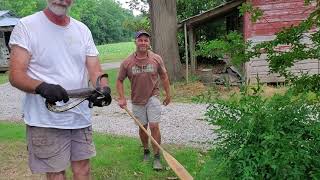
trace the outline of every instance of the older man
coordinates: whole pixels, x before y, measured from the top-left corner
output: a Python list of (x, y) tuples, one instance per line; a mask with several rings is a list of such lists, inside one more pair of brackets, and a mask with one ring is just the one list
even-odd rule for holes
[[(90, 30), (82, 23), (68, 16), (67, 13), (74, 0), (47, 0), (47, 8), (30, 16), (21, 19), (14, 29), (11, 36), (9, 43), (11, 47), (10, 74), (10, 81), (13, 86), (25, 92), (26, 96), (24, 103), (23, 113), (27, 132), (27, 140), (29, 156), (29, 165), (32, 173), (46, 173), (47, 179), (65, 179), (65, 171), (71, 161), (71, 167), (74, 179), (90, 179), (90, 166), (89, 159), (96, 154), (94, 145), (92, 139), (91, 115), (87, 101), (83, 102), (76, 108), (60, 113), (51, 112), (46, 109), (45, 101), (54, 104), (63, 104), (69, 100), (66, 90), (76, 89), (88, 87), (88, 82), (89, 78), (94, 85), (96, 80), (102, 73), (98, 58), (98, 52), (92, 38)], [(102, 79), (102, 86), (106, 87), (107, 83), (107, 79)]]

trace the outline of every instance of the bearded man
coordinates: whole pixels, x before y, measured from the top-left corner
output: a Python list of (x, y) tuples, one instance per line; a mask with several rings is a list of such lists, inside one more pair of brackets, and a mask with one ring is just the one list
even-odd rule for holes
[[(88, 87), (88, 80), (90, 80), (94, 86), (98, 77), (103, 74), (98, 58), (98, 52), (93, 40), (90, 30), (82, 23), (68, 16), (68, 11), (74, 0), (47, 0), (47, 6), (44, 10), (23, 18), (20, 21), (15, 27), (11, 35), (9, 44), (11, 48), (10, 70), (9, 79), (11, 84), (15, 87), (25, 92), (26, 96), (23, 105), (23, 115), (26, 126), (27, 145), (29, 156), (29, 167), (33, 173), (45, 173), (47, 178), (51, 180), (66, 179), (65, 171), (71, 163), (73, 175), (73, 179), (77, 180), (84, 179), (90, 179), (90, 158), (96, 154), (94, 145), (92, 139), (92, 130), (91, 113), (86, 100), (75, 108), (61, 113), (56, 113), (48, 111), (45, 105), (46, 101), (52, 104), (64, 105), (69, 99), (66, 90), (78, 89)], [(101, 84), (102, 88), (107, 86), (107, 79), (102, 79)]]

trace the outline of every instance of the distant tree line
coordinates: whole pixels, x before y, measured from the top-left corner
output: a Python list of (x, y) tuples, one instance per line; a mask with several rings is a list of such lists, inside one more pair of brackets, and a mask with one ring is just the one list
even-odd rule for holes
[[(134, 30), (126, 26), (127, 22), (135, 21), (136, 17), (134, 17), (132, 11), (122, 8), (118, 3), (113, 0), (77, 0), (72, 7), (70, 14), (72, 17), (85, 23), (91, 30), (96, 44), (101, 44), (117, 42), (129, 41), (132, 39)], [(34, 13), (35, 12), (42, 10), (46, 7), (46, 0), (25, 0), (21, 1), (5, 0), (0, 0), (0, 10), (9, 10), (19, 17), (23, 17)]]

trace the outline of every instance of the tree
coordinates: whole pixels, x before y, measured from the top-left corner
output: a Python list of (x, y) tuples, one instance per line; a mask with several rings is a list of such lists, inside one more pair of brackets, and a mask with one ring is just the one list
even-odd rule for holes
[(4, 0), (0, 0), (0, 10), (10, 10), (16, 15), (20, 17), (26, 16), (31, 14), (35, 12), (36, 11), (40, 10), (46, 6), (45, 2), (42, 0), (28, 0), (20, 1)]
[(190, 17), (198, 14), (202, 12), (215, 7), (219, 5), (224, 2), (226, 1), (222, 0), (203, 0), (199, 1), (195, 0), (177, 0), (177, 16), (179, 21)]
[(178, 48), (177, 37), (177, 22), (176, 1), (174, 0), (148, 0), (149, 6), (150, 16), (152, 24), (152, 42), (153, 50), (157, 53), (162, 56), (166, 65), (168, 72), (170, 80), (173, 81), (179, 80), (182, 78), (181, 69), (181, 65)]
[(124, 41), (129, 41), (132, 37), (133, 32), (131, 30), (127, 30), (125, 26), (124, 28), (125, 21), (132, 21), (134, 18), (133, 13), (120, 7), (120, 5), (112, 0), (77, 0), (74, 4), (72, 8), (71, 15), (77, 19), (83, 22), (88, 26), (92, 33), (94, 39), (97, 44), (111, 43), (115, 42)]
[[(163, 0), (159, 1), (155, 0), (130, 0), (128, 2), (131, 9), (135, 9), (141, 11), (143, 16), (150, 20), (151, 24), (150, 28), (146, 27), (149, 25), (142, 21), (134, 22), (135, 25), (132, 27), (141, 27), (141, 25), (146, 25), (145, 28), (147, 29), (151, 29), (152, 39), (152, 43), (153, 51), (162, 56), (168, 71), (169, 77), (171, 81), (175, 81), (181, 79), (182, 75), (180, 72), (181, 68), (181, 64), (177, 40), (177, 21), (176, 0)], [(149, 15), (147, 10), (149, 6)]]
[(144, 16), (140, 16), (142, 17), (138, 17), (132, 20), (133, 19), (129, 19), (125, 20), (123, 24), (125, 28), (126, 28), (135, 32), (136, 32), (143, 29), (144, 30), (148, 31), (146, 32), (151, 32), (150, 23), (150, 19)]
[[(180, 37), (183, 37), (182, 33), (177, 34), (176, 26), (177, 20), (181, 20), (186, 18), (200, 13), (204, 11), (214, 7), (224, 2), (224, 0), (203, 0), (199, 1), (189, 0), (173, 0), (169, 1), (165, 0), (158, 1), (152, 0), (130, 0), (127, 2), (131, 8), (141, 11), (144, 17), (149, 18), (151, 22), (153, 35), (153, 47), (156, 52), (163, 56), (168, 69), (171, 79), (180, 79), (181, 75), (179, 74), (181, 67), (181, 62), (174, 59), (180, 59), (179, 54), (175, 54), (180, 50), (175, 48), (178, 47), (174, 41), (183, 42), (184, 40)], [(140, 27), (147, 24), (142, 21), (130, 23), (130, 27)], [(180, 43), (182, 48), (185, 44)], [(147, 11), (149, 5), (149, 15)], [(184, 51), (183, 47), (180, 51)], [(171, 58), (167, 56), (171, 54)], [(162, 48), (168, 48), (166, 50)], [(173, 61), (168, 60), (173, 59)]]

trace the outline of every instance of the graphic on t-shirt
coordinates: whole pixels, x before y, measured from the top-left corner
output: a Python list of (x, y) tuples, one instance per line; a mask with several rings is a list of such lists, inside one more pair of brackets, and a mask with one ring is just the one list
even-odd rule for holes
[(148, 65), (140, 66), (136, 66), (136, 65), (131, 68), (132, 72), (132, 74), (146, 73), (151, 72), (155, 72), (154, 67), (152, 64), (146, 64)]

